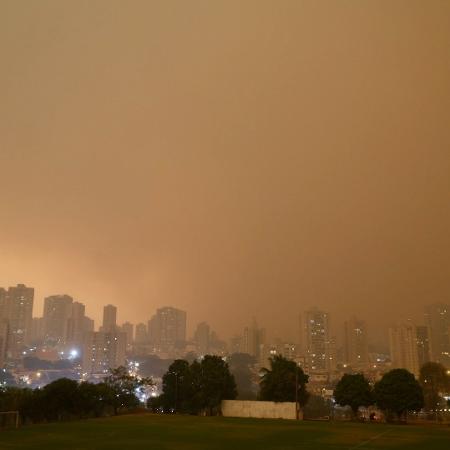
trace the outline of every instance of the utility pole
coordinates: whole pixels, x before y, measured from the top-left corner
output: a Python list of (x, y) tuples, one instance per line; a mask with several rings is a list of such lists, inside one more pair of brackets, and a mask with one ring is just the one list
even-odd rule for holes
[(299, 414), (298, 395), (298, 365), (296, 364), (295, 383), (295, 402), (296, 416), (296, 420), (299, 420)]
[(178, 394), (178, 373), (176, 372), (174, 373), (175, 377), (175, 415), (177, 412)]

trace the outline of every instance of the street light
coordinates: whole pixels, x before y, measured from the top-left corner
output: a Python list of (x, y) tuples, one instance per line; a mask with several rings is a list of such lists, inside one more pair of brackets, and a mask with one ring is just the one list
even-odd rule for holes
[(299, 420), (299, 413), (298, 394), (298, 365), (296, 362), (295, 384), (295, 402), (296, 416), (296, 420)]
[(174, 372), (172, 373), (175, 377), (175, 405), (174, 412), (177, 413), (178, 399), (178, 380), (179, 376), (178, 372)]

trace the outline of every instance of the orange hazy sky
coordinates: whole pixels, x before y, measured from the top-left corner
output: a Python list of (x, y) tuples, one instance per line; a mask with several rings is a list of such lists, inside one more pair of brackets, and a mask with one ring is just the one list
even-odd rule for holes
[(295, 337), (297, 314), (314, 304), (330, 311), (337, 334), (342, 320), (354, 313), (368, 320), (375, 335), (398, 318), (412, 317), (419, 321), (424, 303), (450, 300), (450, 1), (347, 1), (249, 1), (186, 1), (0, 0), (0, 287), (23, 282), (36, 288), (35, 316), (42, 314), (43, 296), (64, 292), (87, 304), (87, 313), (98, 320), (104, 303), (119, 306), (119, 321), (146, 321), (158, 306), (173, 305), (187, 310), (190, 331), (199, 320), (207, 320), (223, 337), (237, 332), (254, 317), (275, 336)]

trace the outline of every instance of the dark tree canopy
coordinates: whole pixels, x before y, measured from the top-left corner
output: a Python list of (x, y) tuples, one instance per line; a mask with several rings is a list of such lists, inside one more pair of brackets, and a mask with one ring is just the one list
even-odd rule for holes
[(337, 403), (341, 406), (350, 406), (355, 417), (356, 417), (359, 407), (364, 406), (369, 406), (374, 403), (373, 392), (368, 380), (364, 376), (363, 374), (344, 374), (338, 383), (334, 391), (334, 397)]
[(129, 375), (122, 367), (112, 372), (105, 382), (96, 384), (85, 382), (81, 383), (65, 378), (61, 378), (47, 385), (42, 389), (34, 389), (11, 387), (1, 387), (0, 392), (0, 411), (19, 411), (22, 423), (36, 423), (44, 421), (55, 421), (68, 420), (76, 418), (84, 418), (106, 416), (118, 413), (119, 409), (125, 411), (129, 410), (137, 406), (139, 402), (136, 396), (140, 388), (148, 385), (152, 381), (148, 379), (137, 379)]
[(423, 390), (425, 406), (427, 409), (432, 410), (440, 407), (443, 402), (443, 398), (442, 394), (446, 393), (450, 391), (450, 376), (447, 372), (447, 370), (442, 364), (434, 362), (428, 362), (421, 367), (419, 380)]
[(77, 414), (78, 410), (78, 384), (76, 381), (65, 378), (61, 378), (47, 385), (43, 389), (43, 398), (45, 398), (47, 417), (50, 420), (60, 420)]
[(299, 404), (303, 407), (306, 403), (309, 395), (306, 389), (306, 384), (309, 378), (295, 362), (287, 359), (280, 355), (270, 358), (270, 369), (262, 369), (263, 374), (260, 383), (260, 391), (259, 398), (263, 400), (279, 402), (292, 402), (296, 400), (296, 389)]
[(228, 365), (221, 357), (212, 355), (206, 355), (200, 362), (194, 361), (191, 366), (191, 370), (194, 390), (193, 403), (196, 409), (203, 411), (208, 414), (212, 414), (219, 411), (222, 400), (229, 399), (235, 399), (237, 395), (236, 384), (233, 376), (230, 372)]
[(381, 409), (387, 412), (387, 414), (394, 413), (400, 418), (408, 411), (415, 411), (419, 410), (423, 407), (424, 403), (423, 393), (420, 385), (412, 373), (404, 369), (394, 369), (385, 374), (380, 381), (376, 383), (374, 391), (376, 404)]
[(202, 413), (209, 414), (219, 413), (222, 400), (227, 399), (235, 399), (237, 394), (235, 381), (229, 370), (228, 364), (219, 356), (207, 355), (199, 361), (195, 361), (191, 364), (184, 360), (177, 360), (172, 363), (163, 378), (163, 392), (161, 396), (149, 402), (150, 407), (157, 410), (161, 407), (164, 412), (176, 412), (196, 414)]
[(192, 378), (189, 363), (185, 360), (178, 359), (174, 361), (169, 367), (167, 372), (164, 374), (162, 386), (163, 394), (160, 399), (159, 404), (164, 410), (185, 413), (190, 413), (191, 411), (192, 385)]
[(110, 369), (110, 375), (105, 379), (105, 383), (111, 390), (114, 394), (112, 401), (116, 415), (119, 409), (128, 409), (137, 407), (139, 404), (139, 400), (136, 395), (144, 390), (148, 386), (153, 386), (153, 381), (149, 378), (138, 378), (129, 374), (126, 368), (122, 366), (115, 369)]

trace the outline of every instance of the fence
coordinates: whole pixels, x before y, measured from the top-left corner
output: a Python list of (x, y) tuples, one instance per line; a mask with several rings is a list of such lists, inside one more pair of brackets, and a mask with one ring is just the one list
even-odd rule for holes
[[(287, 419), (296, 420), (296, 402), (279, 402), (257, 401), (235, 400), (223, 400), (221, 407), (223, 416), (228, 417), (264, 418)], [(301, 409), (299, 412), (299, 419), (302, 420), (303, 416)]]

